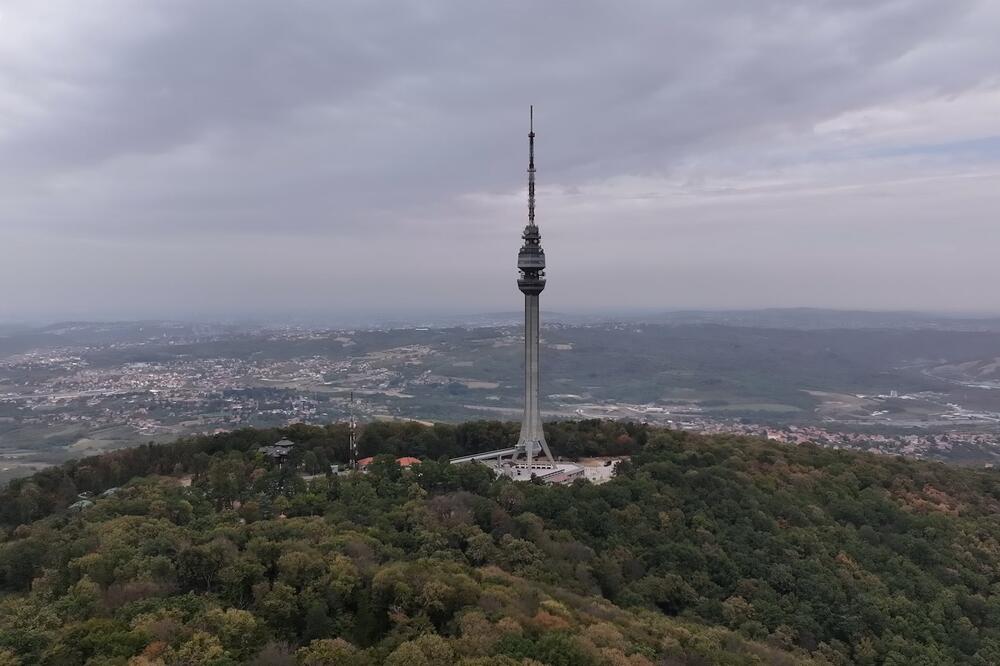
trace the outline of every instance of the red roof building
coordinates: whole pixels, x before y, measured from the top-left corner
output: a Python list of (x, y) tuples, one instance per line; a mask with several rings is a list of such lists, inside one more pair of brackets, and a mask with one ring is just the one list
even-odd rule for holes
[[(420, 464), (421, 460), (418, 458), (408, 456), (404, 457), (401, 457), (396, 460), (397, 464), (404, 468), (407, 468), (415, 464)], [(358, 461), (358, 467), (363, 469), (370, 465), (373, 461), (375, 457), (367, 457)]]

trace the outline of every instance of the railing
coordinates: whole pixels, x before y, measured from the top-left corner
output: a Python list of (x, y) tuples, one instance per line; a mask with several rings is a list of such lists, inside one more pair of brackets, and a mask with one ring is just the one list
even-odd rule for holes
[(523, 451), (523, 447), (516, 447), (491, 451), (455, 458), (448, 461), (452, 464), (458, 464), (468, 462), (498, 458), (509, 455), (514, 455)]

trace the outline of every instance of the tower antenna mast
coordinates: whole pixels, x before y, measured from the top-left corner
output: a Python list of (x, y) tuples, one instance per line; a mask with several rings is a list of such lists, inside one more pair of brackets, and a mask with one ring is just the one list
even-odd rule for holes
[(528, 179), (528, 205), (529, 209), (528, 214), (530, 226), (535, 224), (535, 177), (534, 154), (534, 142), (535, 134), (533, 131), (533, 104), (529, 108), (529, 156)]

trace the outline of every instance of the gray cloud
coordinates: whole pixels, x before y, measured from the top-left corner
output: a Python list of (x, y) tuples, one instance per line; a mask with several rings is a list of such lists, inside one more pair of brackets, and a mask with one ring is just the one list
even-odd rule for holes
[[(517, 306), (511, 270), (521, 222), (526, 104), (537, 104), (543, 234), (553, 267), (548, 295), (553, 308), (796, 305), (996, 309), (983, 283), (1000, 277), (981, 249), (1000, 239), (989, 222), (998, 202), (997, 116), (1000, 9), (993, 2), (917, 0), (709, 2), (404, 3), (287, 1), (21, 2), (0, 8), (0, 316), (238, 312), (331, 308), (488, 310)], [(622, 288), (607, 290), (603, 270), (619, 275)]]

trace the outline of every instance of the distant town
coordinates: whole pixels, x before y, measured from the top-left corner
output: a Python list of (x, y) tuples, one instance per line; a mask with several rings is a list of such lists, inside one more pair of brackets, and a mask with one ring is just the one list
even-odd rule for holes
[[(522, 379), (517, 369), (523, 339), (518, 326), (373, 328), (350, 330), (295, 328), (240, 328), (149, 323), (121, 325), (74, 325), (0, 340), (0, 407), (0, 481), (72, 458), (147, 442), (246, 427), (341, 421), (353, 410), (361, 424), (372, 420), (455, 421), (479, 419), (516, 421), (520, 419)], [(916, 356), (875, 368), (858, 365), (859, 380), (835, 375), (820, 386), (804, 362), (793, 370), (769, 367), (767, 355), (787, 338), (801, 347), (812, 341), (790, 331), (706, 325), (552, 324), (543, 328), (542, 415), (547, 419), (616, 419), (646, 422), (704, 433), (727, 433), (980, 465), (994, 465), (1000, 456), (1000, 393), (982, 373), (963, 381), (970, 362), (925, 364)], [(852, 347), (838, 352), (851, 369), (856, 364), (849, 354), (870, 358), (871, 350), (852, 339)], [(973, 349), (984, 368), (993, 357), (991, 349)], [(977, 336), (972, 332), (938, 333), (938, 336)], [(883, 345), (875, 331), (866, 345)], [(815, 344), (830, 345), (821, 332)], [(722, 346), (733, 359), (719, 359)], [(817, 355), (792, 348), (784, 353)]]

